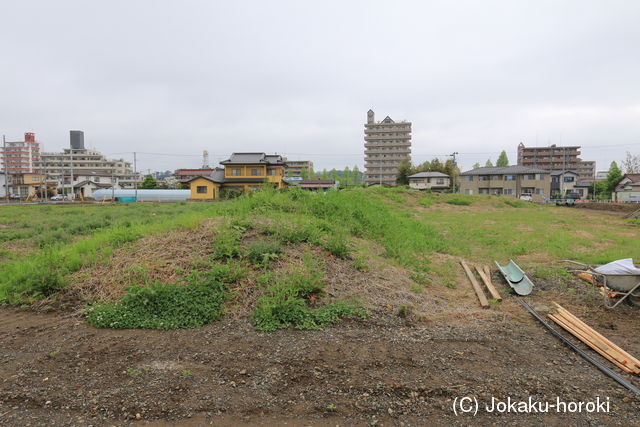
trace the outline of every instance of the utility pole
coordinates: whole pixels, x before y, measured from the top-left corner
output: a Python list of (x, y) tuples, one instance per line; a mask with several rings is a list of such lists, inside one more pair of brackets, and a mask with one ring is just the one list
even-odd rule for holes
[(455, 152), (449, 155), (453, 158), (453, 184), (453, 192), (456, 193), (457, 193), (456, 182), (457, 166), (456, 155), (460, 154), (457, 152)]
[(6, 138), (4, 134), (3, 137), (3, 158), (5, 177), (5, 189), (6, 193), (5, 195), (6, 203), (9, 203), (10, 199), (9, 190), (9, 180), (7, 162), (6, 140)]
[(136, 152), (134, 152), (134, 180), (135, 198), (136, 203), (137, 201), (137, 163)]
[(73, 182), (74, 180), (73, 167), (73, 146), (70, 146), (70, 177), (71, 183), (70, 181), (71, 191), (72, 196), (71, 199), (74, 200), (75, 198), (74, 186)]

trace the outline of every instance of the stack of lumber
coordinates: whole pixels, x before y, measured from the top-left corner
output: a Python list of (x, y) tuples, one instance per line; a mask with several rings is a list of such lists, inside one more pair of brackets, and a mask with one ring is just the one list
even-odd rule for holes
[[(487, 299), (481, 286), (477, 280), (468, 264), (463, 260), (459, 260), (466, 274), (470, 281), (482, 307), (485, 308), (489, 308), (489, 302)], [(488, 266), (481, 266), (475, 265), (475, 268), (493, 299), (499, 301), (503, 300), (500, 295), (492, 283), (490, 269)]]
[(613, 363), (625, 372), (630, 373), (640, 374), (640, 361), (603, 336), (560, 305), (554, 302), (557, 309), (557, 313), (548, 315), (550, 319), (607, 359)]

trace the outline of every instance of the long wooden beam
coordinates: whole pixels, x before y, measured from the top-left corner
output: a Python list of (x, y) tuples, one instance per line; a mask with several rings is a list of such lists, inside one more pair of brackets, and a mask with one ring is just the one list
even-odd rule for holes
[(489, 308), (489, 303), (482, 289), (471, 271), (465, 261), (461, 259), (460, 262), (467, 275), (480, 302), (480, 303), (483, 308)]
[(594, 350), (613, 363), (625, 372), (630, 373), (635, 372), (632, 369), (618, 361), (618, 360), (606, 351), (602, 349), (597, 345), (593, 342), (581, 331), (577, 329), (563, 318), (549, 313), (548, 317), (552, 319), (556, 323), (566, 330), (579, 339)]
[(492, 283), (489, 275), (485, 272), (483, 268), (476, 265), (475, 267), (477, 271), (484, 283), (492, 297), (494, 299), (498, 301), (502, 301), (502, 298)]
[(602, 335), (574, 315), (563, 307), (558, 304), (554, 302), (559, 312), (566, 317), (568, 317), (575, 324), (584, 330), (588, 330), (590, 334), (596, 337), (600, 340), (604, 342), (608, 347), (612, 348), (616, 352), (620, 354), (623, 359), (628, 361), (634, 365), (637, 370), (640, 369), (640, 361), (636, 358)]

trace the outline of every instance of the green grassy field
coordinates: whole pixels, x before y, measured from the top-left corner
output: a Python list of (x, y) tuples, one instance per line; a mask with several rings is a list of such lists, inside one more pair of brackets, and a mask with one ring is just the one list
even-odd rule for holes
[[(280, 192), (265, 190), (253, 195), (222, 203), (208, 203), (58, 206), (22, 206), (0, 207), (0, 303), (20, 304), (52, 296), (67, 286), (70, 274), (94, 264), (108, 263), (115, 249), (129, 245), (143, 237), (178, 229), (194, 229), (210, 218), (220, 218), (220, 225), (213, 227), (215, 252), (204, 264), (213, 269), (231, 262), (243, 262), (255, 269), (262, 268), (273, 259), (278, 259), (281, 247), (303, 243), (313, 245), (341, 259), (351, 259), (358, 270), (367, 269), (372, 246), (383, 248), (382, 257), (408, 271), (417, 288), (426, 282), (448, 285), (455, 258), (462, 257), (479, 262), (506, 261), (512, 258), (551, 274), (547, 267), (564, 258), (590, 263), (604, 263), (619, 258), (640, 256), (637, 222), (586, 210), (535, 205), (501, 197), (429, 194), (400, 189), (371, 188), (334, 192), (325, 195), (308, 193), (296, 189)], [(285, 276), (267, 282), (261, 291), (263, 302), (272, 312), (279, 298), (288, 299), (292, 288), (279, 285), (288, 281)], [(245, 252), (239, 247), (251, 228), (269, 242), (256, 243)], [(305, 316), (301, 301), (288, 307), (294, 311), (289, 316)], [(275, 324), (261, 318), (262, 322), (268, 330)]]

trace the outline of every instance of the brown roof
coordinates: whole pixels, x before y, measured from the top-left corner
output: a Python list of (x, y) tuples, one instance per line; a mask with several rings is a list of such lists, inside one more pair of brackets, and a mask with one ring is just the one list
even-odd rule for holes
[(175, 171), (174, 176), (185, 175), (210, 175), (214, 170), (213, 168), (201, 169), (203, 168), (199, 169), (179, 169)]

